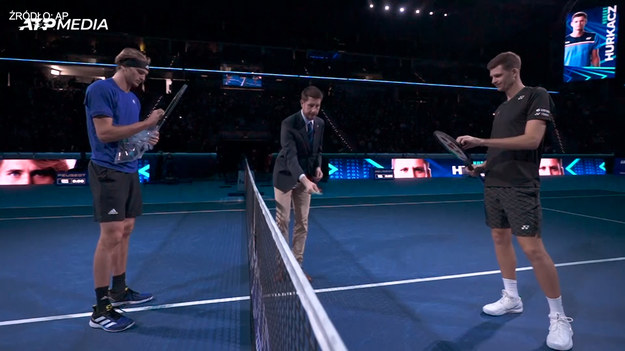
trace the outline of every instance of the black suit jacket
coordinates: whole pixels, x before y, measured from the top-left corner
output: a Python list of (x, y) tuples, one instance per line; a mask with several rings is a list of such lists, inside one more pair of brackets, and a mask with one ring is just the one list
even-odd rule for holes
[(312, 178), (315, 174), (316, 168), (321, 166), (322, 155), (321, 156), (325, 123), (320, 117), (314, 117), (314, 138), (312, 148), (310, 147), (305, 123), (302, 115), (301, 110), (282, 121), (280, 136), (281, 149), (277, 156), (273, 172), (273, 182), (274, 186), (282, 191), (286, 192), (292, 189), (297, 183), (301, 174), (304, 174)]

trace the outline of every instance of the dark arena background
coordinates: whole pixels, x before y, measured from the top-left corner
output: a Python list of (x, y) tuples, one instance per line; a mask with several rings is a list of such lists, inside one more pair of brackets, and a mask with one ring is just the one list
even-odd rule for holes
[[(3, 1), (0, 41), (0, 341), (0, 350), (99, 350), (124, 347), (159, 350), (502, 350), (549, 350), (544, 340), (549, 326), (547, 303), (529, 264), (517, 243), (519, 291), (526, 305), (523, 314), (492, 317), (482, 313), (481, 306), (499, 296), (502, 281), (483, 213), (483, 183), (463, 174), (463, 164), (444, 151), (432, 134), (437, 129), (453, 135), (489, 136), (493, 113), (506, 96), (493, 87), (485, 64), (499, 52), (512, 51), (521, 56), (523, 84), (546, 88), (554, 102), (556, 127), (547, 130), (540, 172), (543, 213), (543, 241), (558, 269), (564, 305), (573, 325), (576, 350), (619, 350), (625, 342), (625, 306), (621, 293), (625, 287), (625, 77), (623, 5), (620, 1), (498, 0), (425, 0), (248, 1), (92, 2), (81, 5)], [(92, 264), (100, 227), (94, 222), (87, 167), (91, 153), (88, 140), (84, 102), (86, 87), (115, 73), (114, 57), (126, 46), (139, 49), (152, 59), (145, 84), (136, 89), (144, 119), (155, 106), (164, 108), (185, 83), (189, 87), (161, 130), (159, 143), (138, 161), (144, 205), (132, 236), (127, 276), (129, 282), (155, 294), (150, 304), (124, 309), (138, 324), (117, 336), (88, 327), (93, 297)], [(312, 83), (325, 93), (319, 116), (325, 121), (322, 194), (312, 196), (305, 269), (314, 279), (309, 283), (276, 233), (272, 170), (280, 145), (280, 121), (300, 109), (299, 92)], [(587, 29), (597, 33), (599, 66), (565, 66), (565, 40), (574, 12), (589, 13)], [(17, 174), (8, 165), (21, 160), (44, 167), (19, 185), (6, 180)], [(402, 165), (425, 164), (425, 176), (401, 173)], [(486, 148), (477, 148), (471, 154), (477, 165), (485, 160)], [(278, 284), (288, 272), (288, 287)]]

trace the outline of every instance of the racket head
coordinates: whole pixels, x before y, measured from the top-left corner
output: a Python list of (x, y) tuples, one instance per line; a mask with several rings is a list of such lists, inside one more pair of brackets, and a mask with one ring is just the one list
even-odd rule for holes
[(187, 84), (184, 84), (179, 90), (169, 104), (166, 109), (163, 116), (157, 125), (157, 129), (159, 129), (163, 125), (165, 121), (173, 111), (177, 105), (188, 86)]
[(463, 162), (465, 166), (472, 170), (473, 167), (473, 162), (467, 153), (463, 150), (461, 145), (452, 137), (445, 133), (438, 130), (434, 131), (434, 135), (440, 144), (450, 153)]

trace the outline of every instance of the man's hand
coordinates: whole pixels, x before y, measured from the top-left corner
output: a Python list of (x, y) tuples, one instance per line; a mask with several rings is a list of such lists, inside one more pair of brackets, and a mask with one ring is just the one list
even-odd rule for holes
[(304, 186), (306, 191), (309, 193), (319, 193), (321, 192), (317, 185), (306, 177), (302, 177), (301, 181)]
[(315, 183), (320, 181), (323, 177), (324, 174), (323, 173), (320, 167), (318, 167), (316, 168), (315, 177), (314, 175), (313, 180)]
[(155, 127), (160, 120), (161, 120), (164, 115), (164, 110), (162, 109), (155, 109), (157, 110), (152, 111), (148, 117), (144, 122), (146, 125), (146, 129), (149, 128)]
[(472, 177), (479, 177), (485, 170), (485, 163), (482, 164), (473, 166), (469, 167), (470, 166), (465, 166), (464, 169), (466, 173), (467, 174)]
[(484, 142), (484, 140), (482, 139), (467, 135), (463, 135), (465, 136), (460, 136), (455, 140), (464, 148), (462, 149), (467, 149), (475, 147), (482, 146)]
[(150, 135), (148, 142), (151, 146), (153, 146), (157, 144), (159, 140), (159, 131), (153, 130), (155, 131), (150, 131), (149, 135)]

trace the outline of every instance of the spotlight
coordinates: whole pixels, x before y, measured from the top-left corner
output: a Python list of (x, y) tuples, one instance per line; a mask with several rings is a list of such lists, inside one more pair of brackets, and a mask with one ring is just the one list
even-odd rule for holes
[(390, 6), (389, 5), (385, 5), (385, 9), (384, 7), (385, 11), (389, 11), (390, 10)]
[(432, 12), (431, 10), (429, 13), (430, 16), (434, 14), (433, 10)]
[(416, 14), (420, 14), (420, 10), (418, 9), (416, 10), (415, 11)]
[(405, 8), (403, 7), (402, 7), (398, 10), (402, 13), (405, 12)]

